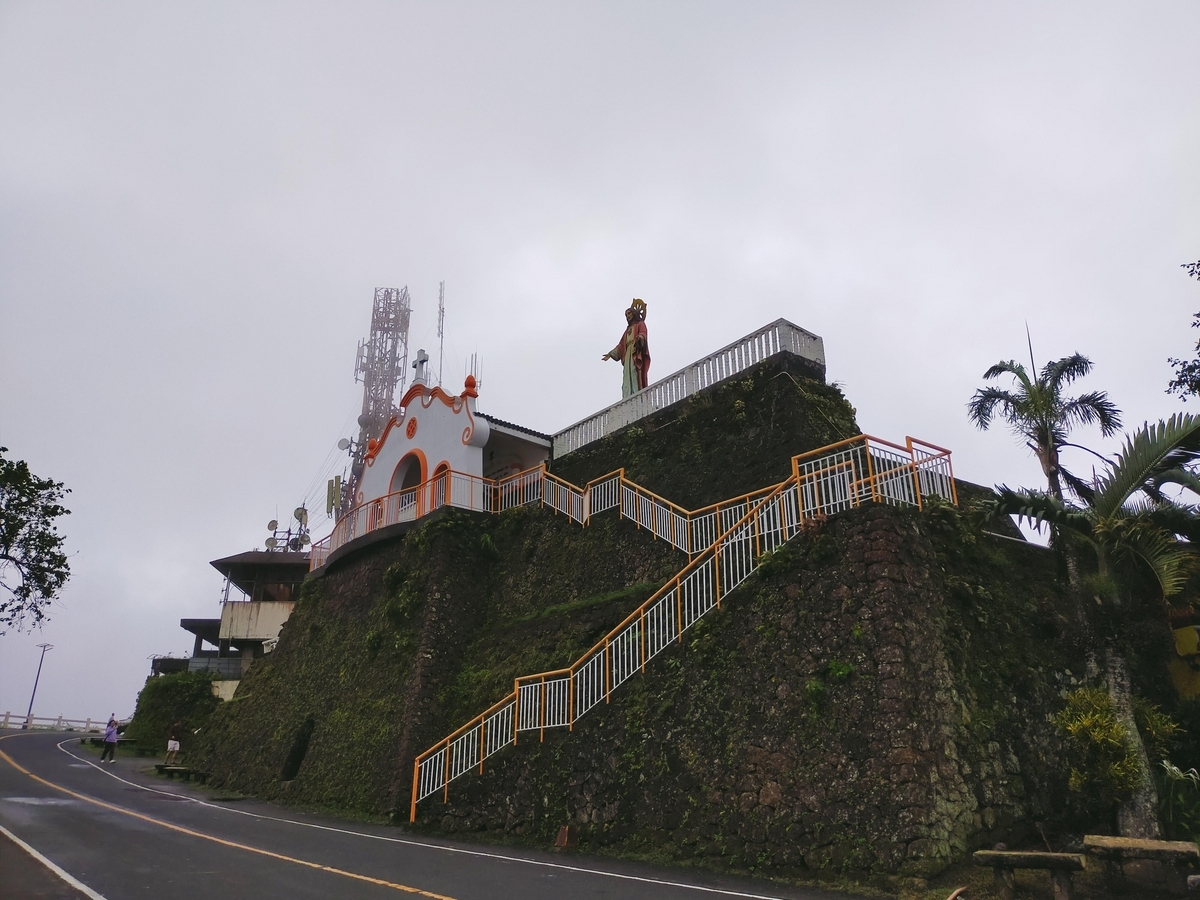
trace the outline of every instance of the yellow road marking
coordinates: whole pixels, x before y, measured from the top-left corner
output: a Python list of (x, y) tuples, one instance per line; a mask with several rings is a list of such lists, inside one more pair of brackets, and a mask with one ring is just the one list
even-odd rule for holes
[[(437, 900), (455, 900), (450, 897), (417, 888), (327, 866), (239, 843), (196, 831), (77, 793), (34, 774), (17, 763), (1, 749), (0, 757), (11, 766), (32, 779), (48, 787), (88, 803), (184, 834), (228, 847), (238, 849), (317, 870)], [(4, 740), (19, 735), (9, 735), (0, 738)]]

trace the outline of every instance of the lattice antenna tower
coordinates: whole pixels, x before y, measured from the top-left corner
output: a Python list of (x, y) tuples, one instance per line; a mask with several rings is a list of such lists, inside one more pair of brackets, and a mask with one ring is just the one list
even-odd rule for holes
[(439, 282), (439, 304), (437, 334), (439, 341), (439, 364), (438, 387), (442, 385), (443, 362), (444, 352), (444, 287), (445, 281)]
[(369, 438), (378, 438), (393, 412), (397, 387), (402, 391), (407, 372), (408, 337), (411, 314), (411, 302), (407, 287), (399, 288), (377, 288), (375, 292), (370, 337), (359, 344), (354, 379), (364, 384), (362, 413), (359, 418), (360, 432), (359, 444), (364, 447)]

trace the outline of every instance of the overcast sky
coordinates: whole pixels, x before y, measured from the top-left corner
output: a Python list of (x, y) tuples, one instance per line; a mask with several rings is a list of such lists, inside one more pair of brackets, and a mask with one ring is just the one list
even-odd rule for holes
[(0, 638), (0, 710), (25, 712), (41, 642), (50, 642), (35, 713), (84, 717), (130, 714), (153, 654), (190, 651), (180, 616), (218, 616), (222, 579), (207, 561), (262, 545), (267, 521), (310, 496), (323, 508), (324, 476), (362, 401), (352, 376), (357, 341), (367, 334), (374, 287), (408, 285), (415, 305), (411, 344), (436, 354), (437, 282), (446, 280), (446, 383), (460, 385), (466, 356), (478, 350), (485, 364), (480, 409), (552, 433), (619, 398), (620, 369), (598, 358), (619, 339), (630, 297), (646, 298), (654, 380), (781, 316), (824, 337), (829, 378), (843, 384), (865, 431), (896, 440), (910, 434), (953, 448), (956, 473), (979, 483), (1039, 484), (1037, 461), (1003, 431), (973, 431), (963, 409), (990, 363), (1026, 355), (1025, 322), (1039, 362), (1079, 350), (1097, 364), (1085, 387), (1107, 388), (1132, 426), (1187, 407), (1164, 394), (1170, 356), (1190, 355), (1200, 287), (1179, 265), (1200, 258), (1200, 3), (662, 3), (625, 4), (0, 3), (0, 446), (72, 488), (66, 522), (73, 577), (42, 631)]

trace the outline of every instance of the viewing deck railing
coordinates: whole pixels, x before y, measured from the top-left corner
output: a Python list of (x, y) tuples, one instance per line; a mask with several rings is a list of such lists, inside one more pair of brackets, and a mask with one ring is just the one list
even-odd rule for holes
[(546, 471), (543, 465), (497, 481), (451, 471), (414, 487), (356, 506), (340, 519), (329, 536), (311, 545), (310, 572), (326, 564), (332, 551), (380, 528), (415, 520), (443, 506), (493, 513), (533, 504), (548, 507), (581, 525), (586, 525), (591, 515), (617, 508), (622, 516), (692, 556), (707, 548), (726, 527), (746, 513), (750, 502), (770, 491), (771, 487), (694, 511), (685, 510), (625, 478), (623, 469), (607, 474), (580, 488)]
[(650, 385), (641, 391), (555, 434), (552, 439), (553, 455), (558, 458), (646, 416), (672, 405), (701, 390), (732, 377), (758, 363), (781, 352), (790, 352), (825, 366), (823, 339), (783, 319), (779, 319), (765, 327)]
[[(0, 729), (67, 730), (65, 731), (103, 732), (107, 724), (108, 718), (71, 719), (60, 716), (54, 717), (25, 716), (18, 713), (6, 712), (0, 722)], [(121, 726), (127, 723), (121, 721)]]
[[(949, 451), (911, 438), (902, 446), (864, 435), (793, 458), (793, 475), (783, 483), (694, 512), (687, 512), (614, 474), (590, 483), (585, 494), (599, 510), (620, 506), (622, 515), (652, 530), (655, 535), (695, 554), (689, 564), (570, 667), (515, 678), (513, 692), (418, 756), (414, 762), (410, 817), (415, 821), (418, 802), (441, 790), (447, 801), (449, 782), (473, 770), (483, 771), (484, 760), (517, 741), (521, 733), (560, 727), (571, 729), (576, 721), (599, 703), (608, 702), (613, 691), (666, 648), (756, 571), (763, 557), (800, 532), (806, 522), (870, 502), (921, 507), (926, 497), (936, 496), (957, 504)], [(701, 547), (709, 532), (714, 538)]]

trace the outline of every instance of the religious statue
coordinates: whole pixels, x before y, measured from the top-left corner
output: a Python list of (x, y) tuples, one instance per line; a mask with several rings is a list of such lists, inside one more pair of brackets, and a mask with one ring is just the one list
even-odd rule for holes
[(603, 356), (603, 360), (613, 360), (623, 363), (622, 397), (626, 398), (648, 386), (648, 373), (651, 360), (648, 345), (648, 332), (645, 324), (646, 304), (640, 299), (634, 299), (630, 307), (625, 312), (627, 327), (620, 341), (613, 350)]

